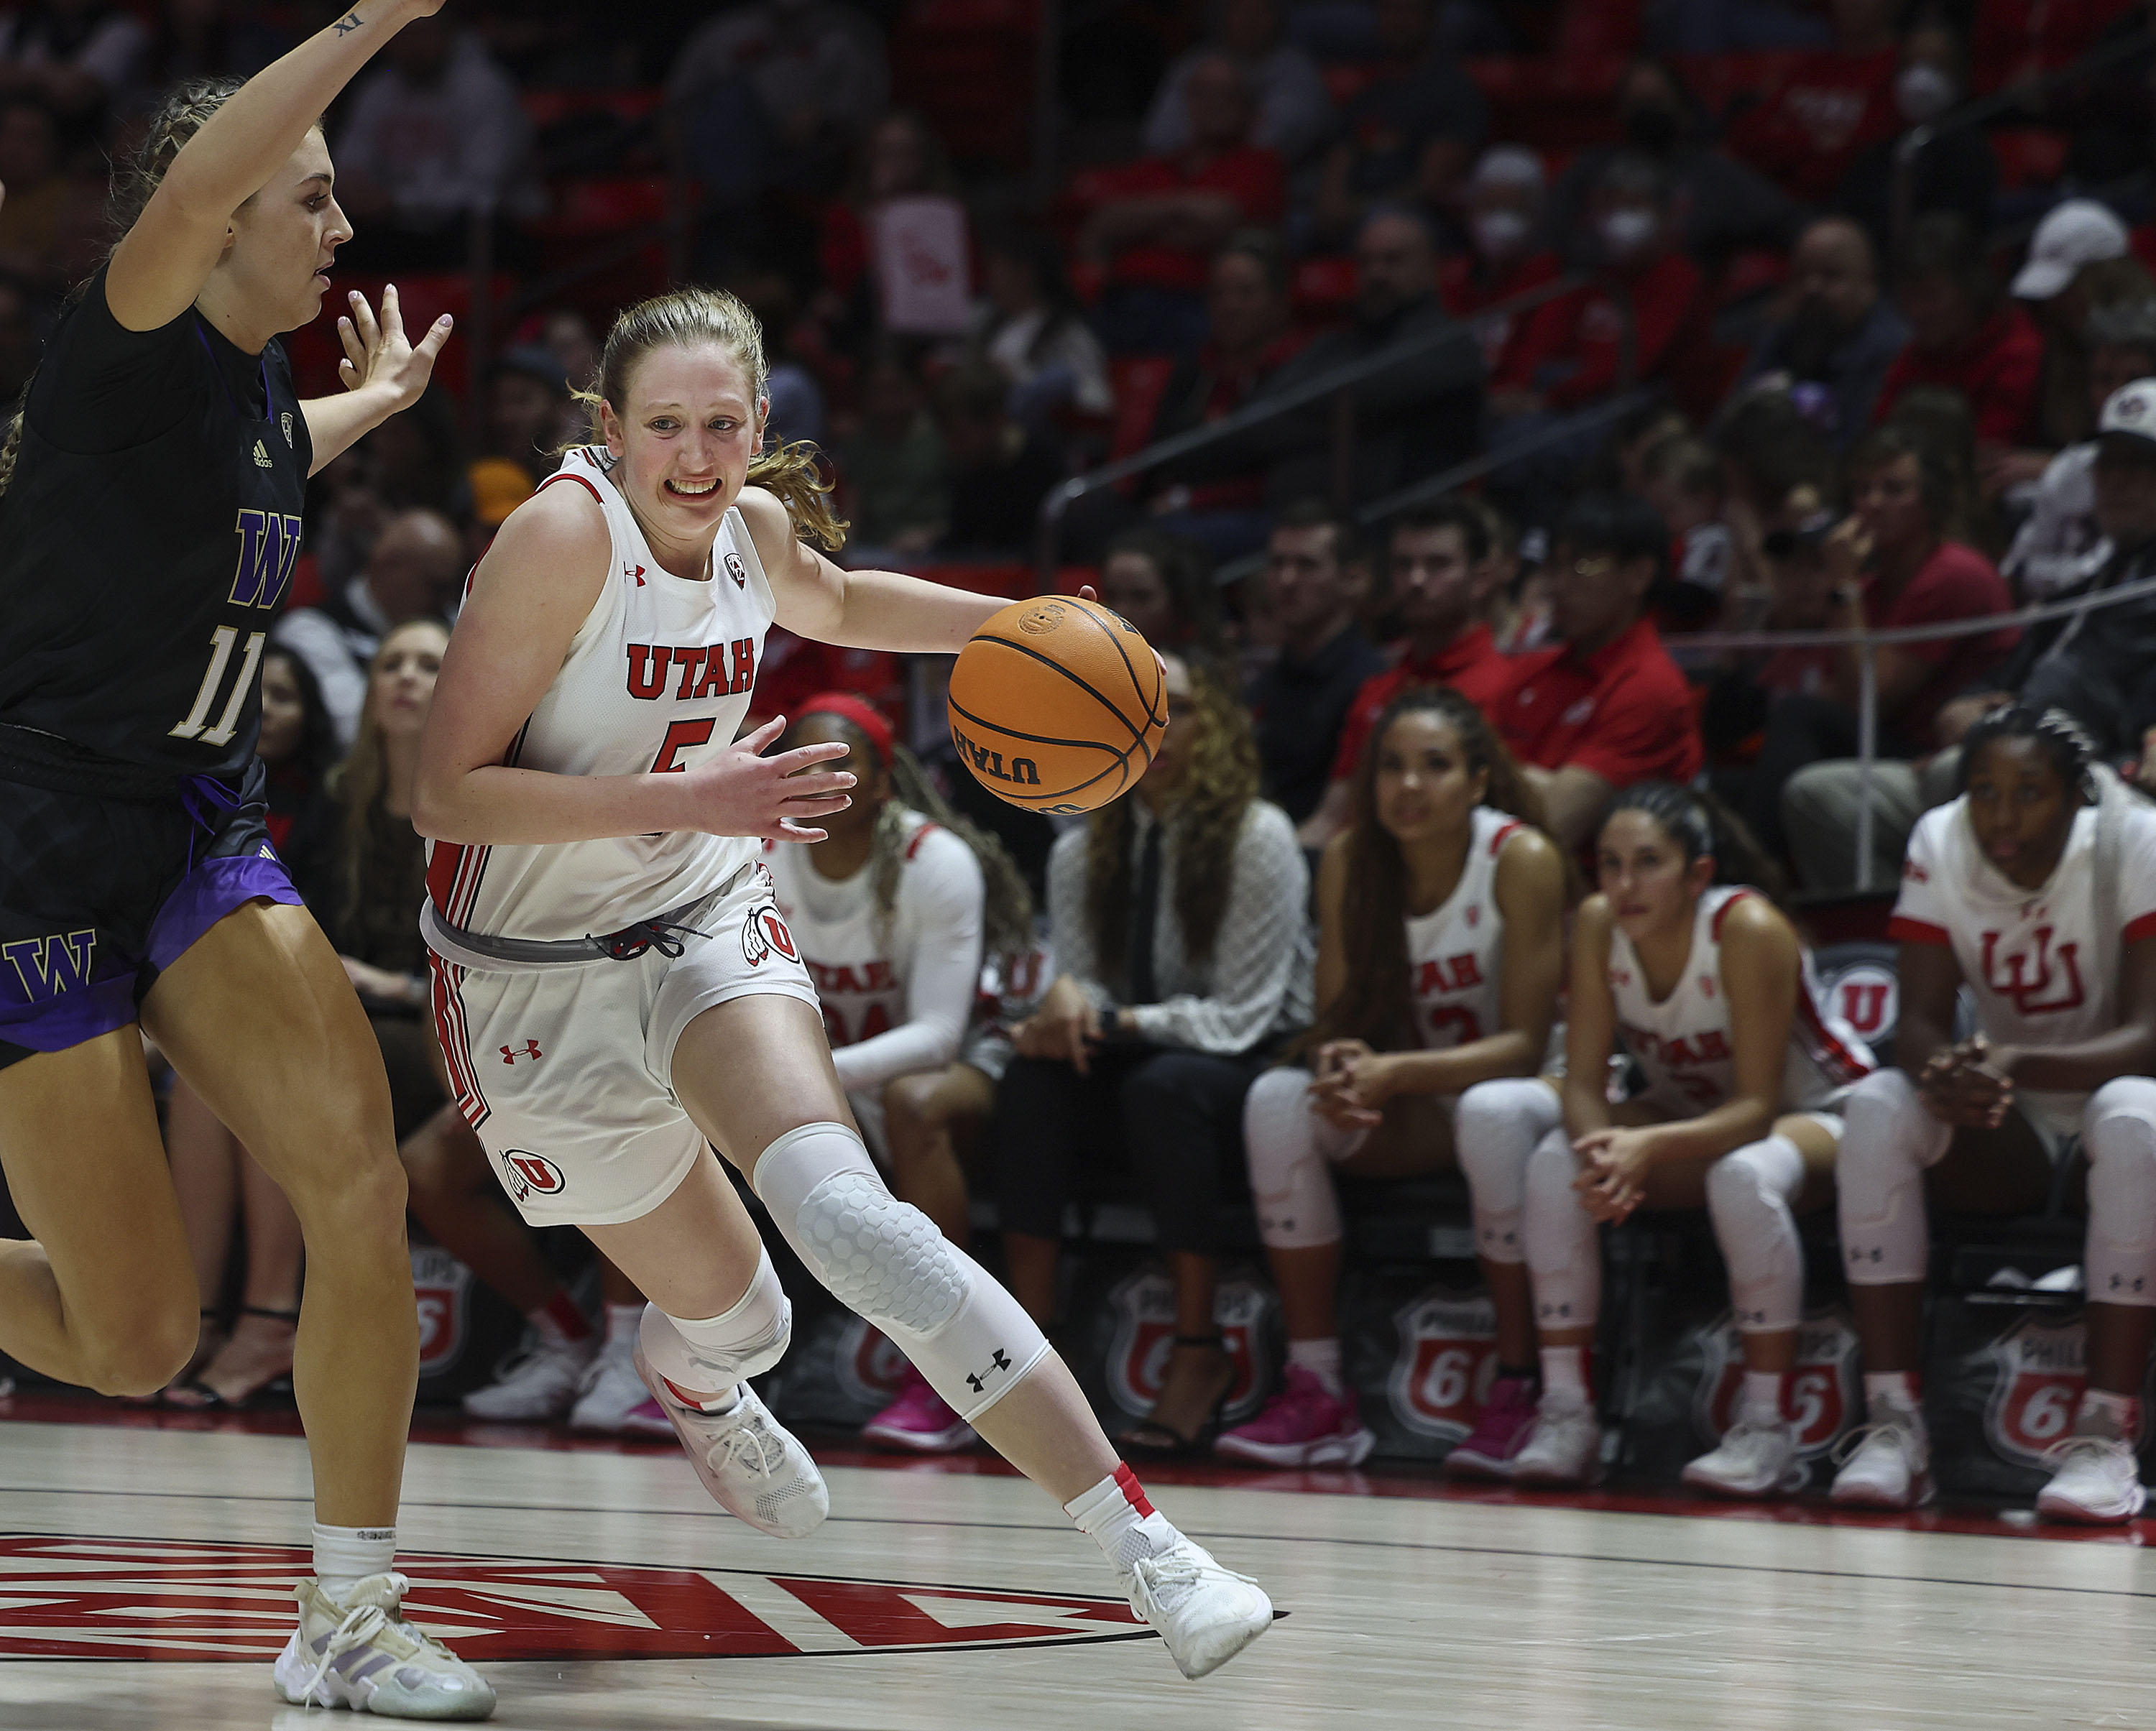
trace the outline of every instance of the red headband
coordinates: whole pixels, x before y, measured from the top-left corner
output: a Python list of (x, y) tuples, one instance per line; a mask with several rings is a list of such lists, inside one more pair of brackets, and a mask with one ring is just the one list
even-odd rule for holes
[(875, 708), (854, 694), (830, 690), (810, 697), (795, 709), (797, 720), (819, 713), (837, 716), (857, 728), (866, 738), (881, 767), (888, 767), (893, 760), (896, 740), (891, 725)]

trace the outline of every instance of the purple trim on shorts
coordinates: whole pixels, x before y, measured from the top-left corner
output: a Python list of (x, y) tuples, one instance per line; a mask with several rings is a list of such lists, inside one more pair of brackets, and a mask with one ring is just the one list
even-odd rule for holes
[(128, 973), (93, 981), (56, 997), (27, 1005), (9, 1004), (0, 1009), (0, 1040), (31, 1052), (54, 1052), (69, 1049), (136, 1021), (133, 974)]
[(256, 898), (290, 905), (304, 904), (281, 860), (261, 854), (213, 858), (198, 864), (161, 906), (149, 935), (146, 959), (151, 967), (162, 972), (224, 915)]

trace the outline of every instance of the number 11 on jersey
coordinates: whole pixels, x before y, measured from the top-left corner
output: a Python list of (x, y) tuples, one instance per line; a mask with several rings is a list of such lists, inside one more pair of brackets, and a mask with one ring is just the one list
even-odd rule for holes
[(169, 735), (219, 747), (229, 744), (234, 737), (248, 692), (253, 687), (267, 635), (259, 631), (248, 633), (237, 678), (215, 726), (205, 728), (205, 723), (223, 684), (239, 636), (235, 627), (223, 624), (213, 630), (210, 662), (187, 715), (169, 730)]

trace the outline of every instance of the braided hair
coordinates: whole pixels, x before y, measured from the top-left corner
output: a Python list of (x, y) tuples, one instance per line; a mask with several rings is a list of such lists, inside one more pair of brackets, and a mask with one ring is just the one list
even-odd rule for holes
[[(221, 76), (193, 79), (173, 90), (149, 122), (141, 141), (129, 160), (114, 169), (107, 207), (107, 222), (111, 240), (106, 259), (140, 218), (182, 149), (244, 85), (243, 79)], [(38, 371), (33, 367), (23, 388), (0, 444), (0, 494), (4, 494), (11, 483), (18, 458), (28, 400)], [(87, 289), (88, 278), (71, 289), (65, 305), (72, 308)]]
[(1962, 741), (1957, 791), (1967, 794), (1975, 760), (1984, 747), (1999, 739), (2027, 739), (2035, 741), (2055, 770), (2062, 785), (2087, 803), (2097, 803), (2101, 795), (2092, 769), (2100, 756), (2092, 737), (2068, 711), (2055, 706), (2041, 709), (2016, 703), (1993, 709), (1972, 725)]
[(1715, 861), (1712, 883), (1721, 885), (1743, 884), (1756, 889), (1779, 906), (1787, 891), (1787, 877), (1735, 812), (1712, 793), (1665, 781), (1650, 781), (1634, 785), (1617, 795), (1606, 811), (1597, 834), (1620, 812), (1637, 812), (1650, 818), (1681, 848), (1687, 866), (1705, 854)]

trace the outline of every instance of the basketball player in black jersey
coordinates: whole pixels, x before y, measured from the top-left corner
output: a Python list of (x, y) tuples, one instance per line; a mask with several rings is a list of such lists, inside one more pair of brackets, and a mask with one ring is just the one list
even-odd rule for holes
[(388, 289), (378, 319), (357, 295), (342, 320), (344, 395), (300, 402), (276, 336), (316, 317), (336, 248), (350, 236), (317, 116), (395, 31), (442, 0), (362, 0), (358, 8), (245, 84), (197, 84), (168, 101), (116, 192), (124, 238), (63, 314), (0, 449), (0, 1161), (33, 1241), (0, 1241), (0, 1349), (45, 1374), (119, 1395), (157, 1390), (192, 1349), (198, 1299), (147, 1081), (141, 1029), (288, 1192), (305, 1231), (307, 1273), (294, 1379), (315, 1469), (315, 1578), (299, 1587), (300, 1625), (275, 1672), (283, 1696), (398, 1717), (483, 1718), (495, 1698), (479, 1675), (402, 1619), (393, 1530), (416, 1371), (416, 1324), (388, 1090), (377, 1047), (336, 955), (305, 910), (267, 839), (257, 742), (259, 656), (297, 555), (305, 479), (421, 392), (449, 330), (445, 320), (411, 345)]

